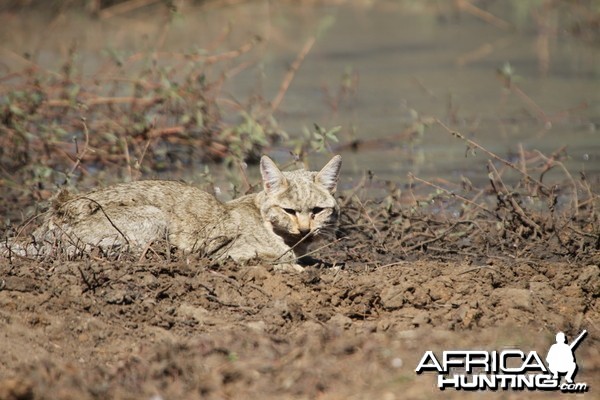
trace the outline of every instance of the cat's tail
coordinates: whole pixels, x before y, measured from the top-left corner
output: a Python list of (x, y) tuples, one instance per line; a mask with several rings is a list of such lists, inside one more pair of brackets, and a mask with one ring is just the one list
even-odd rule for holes
[[(31, 233), (27, 235), (18, 234), (14, 237), (8, 237), (0, 238), (0, 257), (8, 258), (12, 260), (18, 258), (39, 259), (50, 255), (56, 252), (58, 244), (61, 244), (68, 235), (64, 235), (64, 231), (60, 225), (55, 223), (56, 216), (64, 213), (63, 206), (76, 197), (65, 189), (61, 189), (58, 193), (51, 198), (51, 206), (49, 210), (36, 216), (27, 222), (25, 226), (32, 222), (35, 219), (42, 219), (41, 224)], [(78, 246), (70, 246), (74, 248)]]
[(7, 258), (11, 260), (22, 258), (27, 258), (27, 259), (44, 257), (48, 252), (47, 246), (38, 243), (34, 240), (27, 241), (16, 238), (5, 238), (0, 244), (0, 257)]
[(0, 238), (0, 257), (8, 258), (12, 260), (20, 258), (33, 259), (37, 259), (45, 257), (52, 251), (49, 239), (54, 235), (54, 231), (50, 227), (49, 222), (46, 218), (39, 227), (32, 232), (26, 235), (19, 233), (16, 236)]

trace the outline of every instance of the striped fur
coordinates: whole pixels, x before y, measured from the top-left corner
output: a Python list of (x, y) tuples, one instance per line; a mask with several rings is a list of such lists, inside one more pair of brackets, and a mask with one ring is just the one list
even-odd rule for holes
[(271, 159), (263, 155), (261, 162), (261, 172), (263, 179), (263, 191), (223, 203), (210, 194), (180, 182), (155, 180), (140, 181), (115, 185), (78, 196), (63, 193), (59, 194), (41, 226), (34, 233), (29, 243), (10, 239), (0, 250), (6, 256), (15, 255), (45, 257), (58, 250), (70, 256), (75, 256), (96, 247), (109, 254), (122, 251), (141, 251), (154, 242), (165, 240), (187, 253), (199, 253), (217, 260), (229, 258), (241, 263), (254, 259), (294, 265), (307, 252), (310, 244), (334, 229), (340, 209), (334, 196), (341, 165), (341, 156), (336, 156), (319, 172), (301, 170), (281, 172)]

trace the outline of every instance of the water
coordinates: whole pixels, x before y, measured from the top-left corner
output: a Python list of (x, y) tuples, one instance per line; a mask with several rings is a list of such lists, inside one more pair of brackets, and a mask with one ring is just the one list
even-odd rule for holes
[[(411, 121), (411, 109), (420, 115), (436, 117), (448, 123), (450, 101), (457, 110), (455, 127), (490, 150), (504, 157), (517, 150), (518, 142), (528, 151), (536, 149), (548, 154), (563, 145), (568, 145), (569, 159), (566, 166), (597, 176), (600, 164), (600, 53), (597, 48), (568, 37), (557, 38), (550, 44), (551, 58), (548, 72), (544, 75), (540, 73), (534, 48), (536, 36), (534, 31), (524, 27), (525, 32), (509, 33), (469, 17), (442, 22), (429, 13), (411, 15), (385, 9), (360, 10), (337, 8), (331, 12), (335, 17), (335, 22), (306, 59), (284, 104), (285, 114), (279, 119), (292, 132), (312, 120), (327, 125), (342, 125), (346, 131), (353, 129), (359, 138), (382, 138), (402, 131)], [(383, 178), (403, 179), (408, 170), (427, 177), (440, 176), (454, 180), (463, 173), (475, 180), (486, 179), (485, 157), (465, 159), (465, 145), (437, 127), (426, 130), (423, 138), (412, 147), (405, 141), (389, 147), (361, 151), (345, 159), (351, 170), (357, 173), (367, 167)], [(587, 108), (557, 120), (549, 130), (531, 114), (532, 110), (514, 95), (507, 95), (496, 75), (496, 69), (506, 63), (510, 63), (520, 77), (519, 86), (549, 115), (587, 103)], [(348, 67), (359, 73), (360, 81), (356, 96), (348, 107), (342, 107), (334, 117), (321, 101), (323, 83), (334, 86)], [(498, 49), (482, 59), (464, 66), (456, 65), (462, 56), (488, 43), (498, 45)]]
[[(561, 30), (542, 37), (520, 1), (496, 2), (490, 12), (514, 25), (517, 29), (502, 29), (465, 13), (458, 15), (455, 10), (438, 11), (434, 2), (359, 2), (343, 5), (297, 5), (263, 1), (219, 6), (182, 8), (172, 24), (165, 28), (165, 13), (160, 6), (149, 7), (103, 20), (90, 21), (82, 16), (62, 16), (52, 21), (34, 14), (4, 15), (0, 36), (3, 49), (19, 54), (30, 52), (38, 64), (50, 69), (57, 68), (69, 45), (75, 40), (82, 52), (80, 69), (91, 73), (98, 68), (98, 54), (108, 49), (125, 54), (150, 49), (162, 42), (161, 49), (175, 52), (209, 48), (228, 25), (230, 32), (218, 46), (217, 52), (238, 47), (254, 34), (264, 38), (257, 48), (245, 56), (223, 65), (227, 68), (243, 66), (226, 84), (225, 94), (242, 101), (255, 94), (269, 100), (275, 98), (289, 66), (307, 41), (315, 35), (316, 40), (297, 72), (276, 115), (281, 126), (294, 137), (315, 123), (327, 128), (341, 125), (340, 141), (383, 139), (402, 132), (419, 117), (437, 118), (499, 155), (515, 162), (520, 143), (526, 153), (538, 150), (548, 155), (566, 144), (568, 157), (564, 162), (573, 175), (583, 170), (594, 185), (600, 184), (600, 46), (572, 36)], [(368, 169), (381, 178), (403, 183), (409, 171), (425, 179), (442, 178), (456, 183), (464, 175), (476, 183), (487, 181), (486, 156), (480, 152), (474, 157), (465, 157), (466, 145), (436, 124), (425, 129), (424, 134), (413, 139), (396, 139), (382, 145), (376, 142), (356, 152), (344, 151), (344, 186), (349, 187)], [(518, 86), (536, 105), (532, 105), (504, 88), (496, 73), (507, 62), (514, 69)], [(354, 91), (334, 107), (327, 101), (325, 88), (332, 94), (336, 94), (345, 75), (355, 79)], [(559, 26), (565, 15), (552, 11), (548, 19), (550, 26)], [(288, 148), (284, 145), (272, 150), (276, 160), (285, 161)], [(544, 54), (535, 48), (547, 38), (548, 66), (544, 66)], [(562, 181), (566, 176), (555, 168), (544, 179)], [(7, 70), (19, 62), (12, 57), (2, 57)], [(461, 62), (479, 50), (487, 53), (468, 62)], [(538, 106), (552, 121), (541, 121), (536, 110)], [(328, 156), (314, 156), (310, 162), (321, 165)]]

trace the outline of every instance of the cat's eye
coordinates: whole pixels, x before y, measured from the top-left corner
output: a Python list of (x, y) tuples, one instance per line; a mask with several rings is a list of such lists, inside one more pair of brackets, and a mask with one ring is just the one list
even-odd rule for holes
[(318, 207), (314, 207), (311, 211), (313, 215), (315, 215), (321, 213), (324, 209), (325, 208)]
[(296, 210), (289, 208), (282, 208), (284, 212), (288, 213), (286, 214), (294, 215), (296, 214)]

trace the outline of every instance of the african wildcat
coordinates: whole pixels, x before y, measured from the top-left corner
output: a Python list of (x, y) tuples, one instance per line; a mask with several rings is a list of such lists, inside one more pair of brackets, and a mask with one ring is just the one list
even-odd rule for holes
[(270, 158), (263, 156), (260, 163), (263, 191), (223, 203), (208, 193), (176, 181), (149, 180), (114, 185), (82, 195), (59, 195), (43, 224), (33, 234), (33, 243), (24, 245), (8, 242), (0, 252), (21, 255), (46, 255), (58, 240), (65, 246), (69, 255), (96, 246), (108, 252), (124, 249), (138, 251), (155, 241), (166, 239), (173, 245), (186, 252), (200, 252), (214, 259), (229, 258), (241, 262), (256, 258), (281, 263), (295, 263), (307, 250), (308, 245), (321, 234), (335, 225), (340, 210), (334, 196), (341, 166), (341, 157), (337, 154), (318, 172), (299, 170), (282, 173)]

